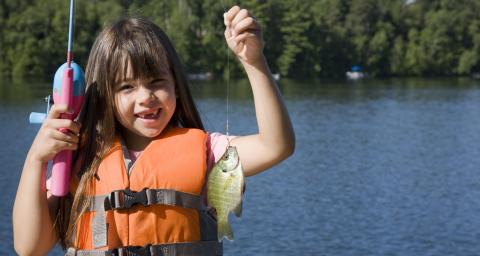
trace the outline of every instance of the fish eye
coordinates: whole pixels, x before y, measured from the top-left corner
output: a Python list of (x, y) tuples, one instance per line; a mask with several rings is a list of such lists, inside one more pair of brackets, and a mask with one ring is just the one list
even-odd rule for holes
[(229, 159), (229, 155), (227, 153), (224, 158), (226, 159), (224, 160), (228, 160)]
[(226, 173), (227, 171), (227, 169), (223, 168), (222, 167), (222, 172)]

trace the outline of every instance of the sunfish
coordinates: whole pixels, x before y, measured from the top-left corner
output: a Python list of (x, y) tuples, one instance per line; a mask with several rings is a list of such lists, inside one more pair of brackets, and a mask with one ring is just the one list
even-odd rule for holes
[(228, 214), (233, 211), (237, 217), (240, 217), (242, 213), (242, 192), (244, 185), (244, 178), (243, 171), (236, 147), (229, 146), (224, 154), (219, 161), (215, 164), (210, 173), (208, 179), (207, 188), (208, 192), (207, 196), (208, 200), (208, 204), (216, 209), (218, 230), (218, 239), (219, 243), (225, 236), (229, 240), (233, 240), (233, 232), (229, 223), (228, 222)]

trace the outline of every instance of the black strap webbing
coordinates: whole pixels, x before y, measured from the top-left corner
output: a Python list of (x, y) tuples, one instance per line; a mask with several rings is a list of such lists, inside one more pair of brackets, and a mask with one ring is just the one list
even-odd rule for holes
[(94, 250), (77, 250), (73, 248), (69, 248), (67, 251), (66, 256), (124, 256), (141, 256), (139, 255), (149, 256), (215, 256), (223, 255), (223, 248), (222, 244), (216, 241), (200, 241), (202, 242), (184, 243), (161, 244), (157, 245), (149, 245), (141, 247), (129, 246), (106, 251)]
[(102, 209), (106, 210), (117, 210), (128, 209), (138, 204), (141, 204), (145, 206), (156, 205), (164, 205), (177, 206), (185, 208), (197, 209), (198, 210), (202, 209), (202, 201), (201, 196), (179, 191), (167, 189), (144, 189), (137, 192), (127, 189), (123, 190), (117, 190), (112, 192), (108, 195), (95, 196), (89, 208), (90, 211), (98, 211)]

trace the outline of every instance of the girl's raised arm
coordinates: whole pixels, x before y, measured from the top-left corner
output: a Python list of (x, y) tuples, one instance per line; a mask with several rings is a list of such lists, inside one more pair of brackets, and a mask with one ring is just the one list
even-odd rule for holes
[(282, 161), (293, 153), (295, 146), (295, 137), (292, 125), (278, 88), (272, 76), (265, 58), (263, 54), (263, 45), (260, 26), (251, 14), (245, 9), (241, 9), (237, 6), (233, 6), (229, 11), (224, 14), (224, 21), (226, 26), (225, 35), (228, 44), (230, 48), (237, 56), (245, 69), (252, 88), (259, 133), (253, 135), (237, 137), (231, 141), (231, 145), (236, 146), (243, 166), (245, 175), (248, 176), (254, 175)]
[[(20, 255), (46, 255), (57, 242), (57, 237), (53, 227), (53, 217), (56, 209), (58, 200), (54, 197), (48, 197), (45, 182), (45, 176), (48, 160), (51, 160), (59, 152), (66, 149), (71, 150), (76, 150), (78, 143), (78, 139), (79, 125), (67, 119), (58, 119), (61, 113), (67, 112), (67, 106), (53, 105), (47, 118), (40, 129), (29, 151), (25, 161), (13, 209), (13, 223), (14, 245), (16, 252)], [(57, 130), (63, 127), (69, 129), (72, 133), (65, 134)]]

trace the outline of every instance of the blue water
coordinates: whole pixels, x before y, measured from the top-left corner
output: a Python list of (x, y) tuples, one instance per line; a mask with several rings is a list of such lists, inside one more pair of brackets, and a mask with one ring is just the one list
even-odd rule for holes
[[(295, 154), (286, 161), (263, 173), (248, 179), (242, 219), (232, 219), (236, 241), (224, 243), (225, 255), (478, 255), (480, 251), (480, 107), (480, 82), (466, 79), (434, 80), (368, 80), (356, 83), (323, 81), (298, 82), (283, 80), (280, 85), (296, 131), (297, 143)], [(0, 85), (0, 141), (2, 146), (0, 158), (3, 164), (0, 186), (4, 189), (1, 194), (0, 255), (14, 254), (12, 243), (11, 210), (24, 158), (38, 127), (28, 125), (26, 121), (29, 112), (44, 109), (40, 99), (49, 90), (39, 86), (25, 101), (8, 85)], [(195, 84), (193, 89), (205, 123), (209, 130), (223, 131), (225, 123), (225, 106), (224, 89), (217, 84)], [(254, 111), (250, 93), (245, 83), (233, 83), (230, 119), (231, 134), (248, 134), (256, 131)], [(50, 255), (62, 255), (57, 248)]]

